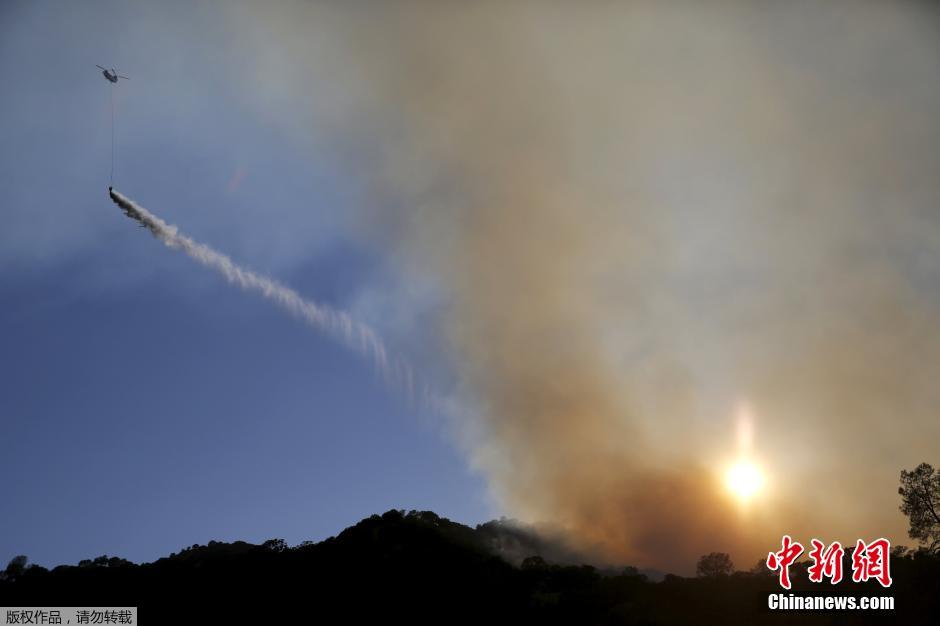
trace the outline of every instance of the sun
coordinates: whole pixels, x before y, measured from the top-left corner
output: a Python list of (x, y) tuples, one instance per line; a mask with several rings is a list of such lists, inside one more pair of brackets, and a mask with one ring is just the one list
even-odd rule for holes
[(737, 499), (743, 503), (750, 501), (761, 491), (765, 482), (764, 476), (759, 467), (750, 460), (742, 459), (733, 464), (727, 471), (725, 477), (725, 484), (727, 488)]

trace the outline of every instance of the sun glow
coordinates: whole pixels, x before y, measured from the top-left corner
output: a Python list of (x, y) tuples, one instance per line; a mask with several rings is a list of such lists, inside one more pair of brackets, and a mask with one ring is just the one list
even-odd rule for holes
[(765, 482), (763, 474), (756, 464), (748, 460), (740, 460), (729, 468), (725, 476), (725, 484), (729, 491), (739, 500), (743, 503), (750, 500), (759, 493)]
[(754, 417), (747, 403), (741, 402), (736, 410), (736, 436), (737, 452), (732, 463), (725, 467), (724, 484), (729, 493), (743, 506), (755, 498), (765, 489), (766, 481), (765, 474), (760, 466), (754, 460)]

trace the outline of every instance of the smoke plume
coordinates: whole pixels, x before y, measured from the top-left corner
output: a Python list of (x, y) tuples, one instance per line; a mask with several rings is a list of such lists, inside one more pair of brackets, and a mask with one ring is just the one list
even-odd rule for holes
[(227, 256), (180, 233), (176, 225), (171, 225), (115, 190), (110, 189), (110, 197), (128, 216), (138, 222), (169, 248), (181, 250), (192, 259), (219, 272), (228, 282), (248, 291), (256, 292), (319, 330), (333, 335), (371, 360), (387, 382), (406, 385), (410, 391), (412, 378), (410, 367), (398, 360), (391, 362), (384, 344), (374, 330), (353, 319), (349, 314), (307, 301), (295, 291), (267, 277), (259, 275), (236, 264)]
[[(937, 454), (940, 349), (938, 176), (940, 95), (938, 15), (928, 4), (904, 3), (550, 3), (517, 1), (493, 3), (398, 2), (369, 8), (304, 3), (231, 13), (260, 87), (250, 93), (259, 110), (292, 137), (313, 136), (343, 158), (349, 174), (371, 194), (362, 215), (363, 236), (399, 263), (404, 276), (434, 284), (446, 305), (438, 307), (438, 357), (453, 370), (463, 415), (457, 439), (489, 482), (499, 509), (524, 520), (554, 523), (603, 558), (689, 571), (700, 554), (724, 549), (744, 568), (789, 534), (853, 542), (858, 536), (904, 538), (904, 521), (896, 509), (897, 471)], [(754, 409), (754, 452), (768, 473), (767, 493), (742, 512), (719, 485), (723, 465), (735, 456), (734, 409), (743, 399)], [(421, 312), (422, 302), (387, 293), (387, 307)]]

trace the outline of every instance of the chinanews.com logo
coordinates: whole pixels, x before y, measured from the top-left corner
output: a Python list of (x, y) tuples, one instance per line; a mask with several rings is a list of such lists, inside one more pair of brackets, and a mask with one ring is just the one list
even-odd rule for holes
[[(894, 596), (864, 596), (802, 595), (777, 593), (768, 595), (768, 609), (775, 610), (872, 610), (894, 609)], [(892, 581), (890, 567), (890, 542), (883, 537), (867, 543), (859, 538), (851, 554), (851, 580), (855, 583), (864, 583), (871, 580), (876, 581), (884, 588), (890, 588)], [(828, 544), (813, 537), (810, 542), (812, 549), (807, 553), (810, 561), (806, 569), (808, 581), (819, 584), (828, 579), (831, 586), (843, 582), (843, 561), (846, 551), (839, 541)], [(788, 592), (792, 588), (790, 568), (804, 552), (804, 546), (787, 535), (783, 535), (780, 551), (768, 553), (766, 565), (771, 571), (777, 572), (780, 586)]]

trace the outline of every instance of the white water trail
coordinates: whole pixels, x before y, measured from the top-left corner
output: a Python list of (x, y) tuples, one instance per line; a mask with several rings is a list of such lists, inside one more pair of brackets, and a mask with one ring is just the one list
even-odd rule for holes
[(410, 399), (413, 399), (413, 374), (410, 367), (397, 357), (392, 363), (382, 340), (372, 328), (352, 318), (348, 313), (310, 302), (292, 289), (272, 279), (240, 267), (227, 256), (180, 233), (177, 227), (168, 223), (112, 188), (109, 192), (112, 199), (128, 216), (137, 221), (168, 247), (181, 250), (191, 258), (221, 273), (227, 281), (249, 291), (257, 292), (312, 326), (342, 340), (344, 344), (370, 359), (387, 384), (404, 388)]

